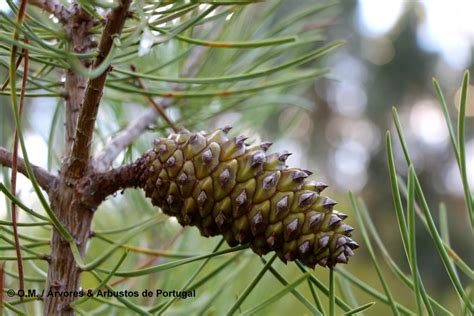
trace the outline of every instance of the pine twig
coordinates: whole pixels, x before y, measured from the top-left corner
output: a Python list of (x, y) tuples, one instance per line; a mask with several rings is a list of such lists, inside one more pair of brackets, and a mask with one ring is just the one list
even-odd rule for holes
[[(99, 106), (107, 75), (107, 70), (99, 76), (88, 81), (81, 109), (79, 116), (68, 169), (67, 176), (74, 178), (78, 178), (84, 175), (88, 167), (91, 151), (92, 141), (94, 128)], [(110, 13), (105, 26), (99, 45), (99, 54), (94, 63), (94, 69), (99, 66), (110, 52), (112, 47), (114, 37), (120, 34), (125, 23), (131, 2), (131, 0), (123, 0), (121, 4)]]

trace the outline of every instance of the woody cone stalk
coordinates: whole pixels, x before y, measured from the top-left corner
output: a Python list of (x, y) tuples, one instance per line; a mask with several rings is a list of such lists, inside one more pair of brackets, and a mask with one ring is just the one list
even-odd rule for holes
[(347, 263), (350, 256), (354, 255), (353, 250), (360, 246), (350, 238), (353, 228), (343, 222), (347, 215), (333, 209), (337, 202), (320, 194), (328, 185), (307, 179), (311, 172), (297, 168), (288, 168), (285, 163), (290, 154), (288, 152), (266, 155), (265, 153), (271, 144), (250, 145), (245, 143), (246, 138), (241, 136), (229, 139), (227, 135), (230, 128), (222, 128), (209, 133), (192, 133), (184, 129), (176, 134), (172, 134), (166, 139), (155, 139), (153, 149), (142, 156), (136, 163), (138, 179), (138, 186), (142, 187), (154, 205), (160, 207), (165, 214), (176, 217), (180, 224), (196, 226), (204, 237), (222, 235), (230, 246), (249, 243), (255, 253), (262, 255), (274, 250), (283, 262), (299, 260), (307, 266), (313, 268), (317, 265), (332, 267), (338, 263)]

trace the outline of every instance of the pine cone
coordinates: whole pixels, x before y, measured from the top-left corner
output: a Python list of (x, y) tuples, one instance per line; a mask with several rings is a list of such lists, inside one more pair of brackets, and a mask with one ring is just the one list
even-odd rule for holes
[(283, 262), (298, 260), (312, 268), (317, 264), (331, 267), (338, 263), (347, 263), (349, 257), (359, 245), (350, 238), (353, 228), (341, 222), (348, 216), (333, 209), (335, 201), (319, 194), (328, 186), (322, 183), (306, 180), (311, 172), (295, 168), (289, 168), (284, 164), (290, 154), (288, 152), (266, 155), (265, 153), (271, 144), (267, 143), (251, 146), (245, 143), (246, 138), (241, 136), (230, 139), (226, 136), (230, 128), (222, 128), (209, 133), (191, 133), (186, 130), (171, 135), (166, 139), (155, 139), (153, 150), (147, 153), (142, 161), (143, 170), (140, 174), (139, 186), (143, 188), (153, 204), (160, 207), (165, 214), (178, 218), (179, 224), (197, 226), (204, 237), (222, 235), (230, 246), (249, 243), (255, 253), (262, 255), (274, 250)]

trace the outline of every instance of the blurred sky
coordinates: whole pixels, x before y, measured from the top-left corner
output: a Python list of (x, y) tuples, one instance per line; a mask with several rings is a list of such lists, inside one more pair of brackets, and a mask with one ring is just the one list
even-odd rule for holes
[[(474, 25), (472, 22), (472, 12), (474, 12), (474, 2), (469, 0), (452, 0), (448, 1), (436, 0), (417, 1), (423, 10), (418, 12), (420, 20), (417, 29), (417, 37), (420, 48), (427, 51), (439, 53), (445, 62), (451, 67), (456, 69), (463, 70), (471, 64), (471, 48), (474, 38)], [(358, 25), (362, 33), (369, 37), (382, 38), (396, 27), (396, 25), (406, 6), (409, 1), (405, 0), (391, 0), (387, 1), (367, 0), (361, 0), (358, 4), (357, 15)], [(385, 62), (389, 62), (393, 51), (387, 51)]]
[[(390, 114), (390, 106), (396, 106), (399, 110), (406, 133), (412, 144), (412, 152), (419, 171), (433, 166), (426, 163), (426, 156), (449, 152), (449, 137), (442, 113), (431, 87), (431, 77), (438, 78), (443, 88), (453, 116), (457, 114), (453, 106), (459, 102), (459, 88), (464, 70), (471, 68), (474, 37), (474, 26), (471, 15), (474, 10), (474, 1), (463, 0), (443, 1), (439, 0), (415, 1), (393, 0), (387, 1), (361, 0), (353, 7), (349, 7), (342, 16), (342, 38), (348, 38), (348, 43), (344, 49), (331, 57), (330, 66), (338, 80), (328, 84), (326, 91), (328, 103), (333, 113), (326, 135), (333, 146), (332, 155), (328, 160), (333, 172), (330, 176), (341, 189), (362, 190), (368, 182), (371, 159), (384, 148), (384, 134), (390, 123), (381, 114), (377, 116), (371, 114), (377, 108), (384, 108), (382, 112)], [(436, 189), (462, 196), (462, 187), (455, 162), (452, 158), (438, 173), (442, 180)], [(474, 185), (474, 146), (472, 124), (467, 123), (468, 140), (466, 150), (470, 182)], [(411, 63), (418, 68), (424, 85), (403, 86), (405, 82), (415, 81), (405, 69)], [(413, 48), (404, 43), (407, 32), (414, 32), (416, 44)], [(384, 98), (384, 92), (393, 87), (407, 89), (386, 94), (396, 96)], [(421, 63), (417, 65), (420, 58), (432, 62), (427, 70)], [(469, 102), (468, 116), (474, 116), (473, 102)], [(388, 83), (385, 87), (376, 82), (381, 78)], [(474, 87), (470, 86), (469, 91), (474, 95)], [(335, 134), (341, 134), (338, 139), (333, 140)]]

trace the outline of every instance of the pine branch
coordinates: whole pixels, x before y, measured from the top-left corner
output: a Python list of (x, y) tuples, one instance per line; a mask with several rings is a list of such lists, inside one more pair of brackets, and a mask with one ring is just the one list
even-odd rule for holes
[[(97, 77), (88, 81), (84, 98), (78, 120), (68, 171), (68, 176), (75, 178), (81, 177), (85, 172), (88, 166), (90, 155), (94, 128), (99, 106), (107, 75), (107, 71)], [(111, 12), (107, 20), (99, 46), (99, 55), (94, 63), (94, 68), (98, 67), (110, 52), (112, 47), (114, 37), (120, 34), (127, 18), (129, 7), (132, 0), (123, 0), (121, 5)]]
[[(87, 79), (71, 69), (67, 69), (66, 74), (65, 86), (66, 92), (66, 102), (65, 125), (66, 129), (65, 136), (65, 157), (70, 157), (74, 141), (81, 104), (84, 98)], [(100, 22), (75, 3), (68, 10), (67, 20), (63, 21), (65, 31), (68, 36), (68, 41), (71, 49), (76, 53), (84, 53), (88, 52), (97, 45), (93, 37), (93, 32), (90, 30)], [(91, 67), (91, 60), (82, 60), (81, 63), (85, 68)]]
[[(46, 170), (36, 165), (31, 166), (39, 185), (47, 192), (49, 192), (53, 184), (57, 178)], [(0, 165), (2, 165), (11, 168), (13, 160), (13, 154), (6, 149), (0, 146)], [(28, 175), (24, 160), (18, 157), (18, 171), (27, 177)]]

